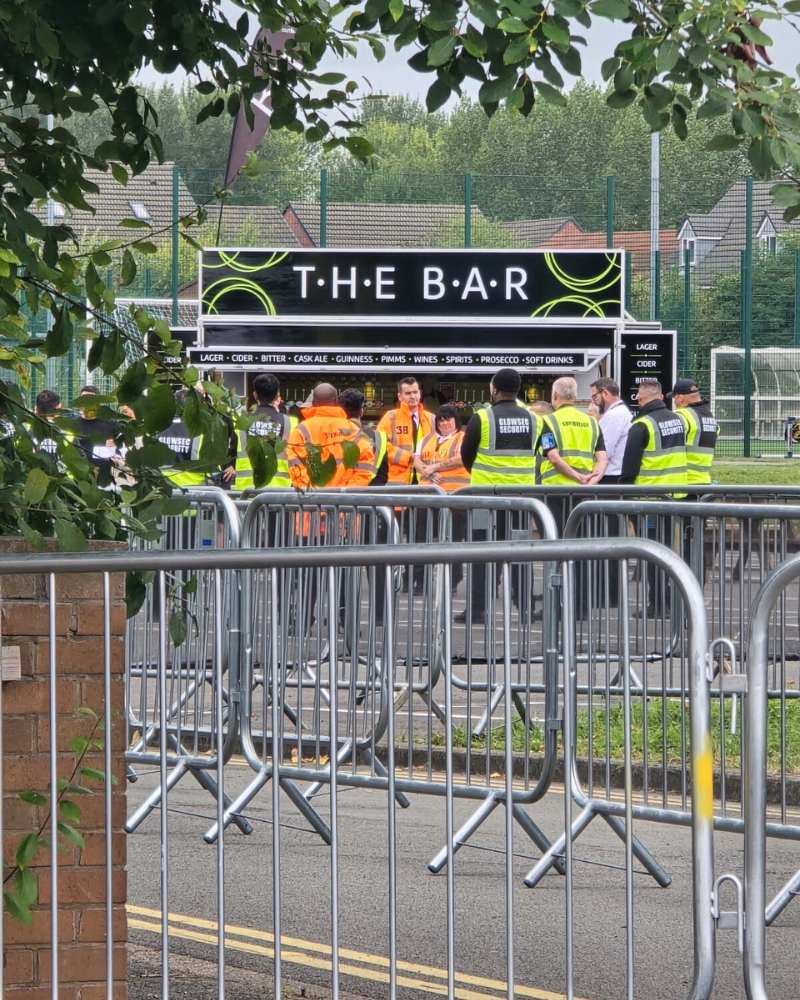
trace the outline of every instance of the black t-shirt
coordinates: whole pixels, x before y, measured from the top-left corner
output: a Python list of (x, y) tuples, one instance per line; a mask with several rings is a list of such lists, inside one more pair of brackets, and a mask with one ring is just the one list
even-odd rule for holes
[(77, 433), (77, 441), (78, 445), (91, 463), (97, 466), (111, 465), (111, 460), (107, 458), (96, 457), (93, 453), (94, 446), (104, 446), (109, 439), (114, 438), (115, 428), (113, 422), (97, 419), (90, 419), (80, 415), (77, 421), (78, 428)]

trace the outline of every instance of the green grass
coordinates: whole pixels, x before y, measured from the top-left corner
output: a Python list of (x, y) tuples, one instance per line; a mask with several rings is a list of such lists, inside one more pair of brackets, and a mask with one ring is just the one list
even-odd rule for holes
[[(636, 700), (631, 707), (631, 743), (632, 759), (639, 761), (644, 759), (645, 723), (647, 730), (648, 759), (650, 764), (680, 765), (682, 760), (681, 748), (689, 745), (689, 704), (682, 706), (681, 700), (653, 698), (644, 713), (642, 704)], [(595, 759), (623, 760), (624, 742), (623, 710), (621, 705), (613, 705), (607, 713), (605, 708), (594, 709), (591, 714), (591, 743)], [(784, 736), (787, 773), (800, 773), (800, 699), (786, 702), (785, 732)], [(780, 771), (781, 749), (781, 707), (778, 701), (770, 701), (768, 713), (768, 768), (772, 773)], [(513, 728), (513, 748), (515, 752), (541, 753), (543, 749), (543, 732), (538, 726), (531, 727), (526, 734), (522, 721), (515, 716)], [(738, 768), (740, 760), (741, 702), (736, 737), (730, 734), (730, 702), (725, 705), (724, 749), (727, 768)], [(590, 712), (579, 709), (577, 721), (577, 751), (579, 756), (588, 758), (590, 742)], [(711, 706), (711, 728), (714, 764), (718, 767), (721, 761), (720, 704), (716, 699)], [(504, 750), (504, 731), (502, 726), (491, 729), (489, 736), (491, 749), (498, 752)], [(454, 728), (454, 747), (465, 748), (467, 744), (467, 732), (462, 726)], [(473, 750), (486, 751), (486, 736), (472, 737)], [(444, 744), (443, 735), (435, 733), (435, 741), (439, 746)]]
[(800, 456), (796, 459), (756, 459), (716, 460), (713, 467), (712, 477), (714, 481), (723, 484), (762, 485), (800, 485)]

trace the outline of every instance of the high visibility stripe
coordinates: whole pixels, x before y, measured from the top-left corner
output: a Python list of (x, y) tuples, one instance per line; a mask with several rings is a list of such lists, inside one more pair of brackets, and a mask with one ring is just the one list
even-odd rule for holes
[[(600, 432), (598, 423), (594, 418), (578, 410), (573, 406), (569, 405), (561, 408), (543, 418), (544, 429), (549, 429), (554, 437), (558, 454), (571, 469), (581, 473), (591, 473), (594, 467), (595, 457)], [(542, 459), (539, 474), (542, 483), (546, 482), (550, 485), (574, 485), (575, 480), (557, 470), (545, 455)], [(561, 422), (567, 420), (580, 426), (562, 426)]]
[[(687, 484), (687, 459), (685, 447), (677, 446), (663, 447), (659, 422), (648, 414), (637, 417), (632, 424), (643, 424), (649, 428), (648, 442), (643, 452), (641, 466), (635, 481), (635, 485), (669, 485), (682, 486)], [(685, 497), (685, 493), (677, 492), (671, 495), (676, 498)]]
[[(236, 474), (235, 481), (237, 490), (241, 491), (255, 488), (251, 463), (246, 449), (247, 445), (247, 431), (240, 432), (239, 451), (236, 462)], [(287, 457), (285, 450), (277, 456), (277, 468), (272, 478), (265, 488), (276, 489), (284, 489), (290, 485), (289, 470), (290, 461)], [(280, 439), (286, 442), (292, 429), (298, 424), (297, 418), (281, 414), (282, 423)]]

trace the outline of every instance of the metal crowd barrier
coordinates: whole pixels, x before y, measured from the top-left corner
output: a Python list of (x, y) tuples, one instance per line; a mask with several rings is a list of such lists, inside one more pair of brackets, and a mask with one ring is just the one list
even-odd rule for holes
[[(125, 691), (128, 744), (128, 780), (137, 780), (136, 765), (151, 766), (158, 763), (158, 752), (152, 745), (158, 742), (161, 722), (161, 686), (164, 682), (170, 770), (169, 788), (176, 786), (188, 773), (215, 798), (219, 792), (212, 773), (217, 767), (213, 707), (217, 698), (217, 674), (213, 665), (213, 650), (218, 630), (225, 636), (222, 695), (224, 734), (222, 749), (225, 762), (235, 749), (239, 726), (239, 683), (240, 581), (233, 573), (226, 576), (221, 594), (217, 592), (212, 573), (189, 574), (181, 568), (166, 577), (166, 596), (159, 594), (155, 580), (148, 583), (141, 610), (127, 623)], [(192, 488), (178, 494), (188, 503), (185, 512), (163, 518), (159, 541), (133, 540), (133, 551), (162, 551), (178, 554), (220, 548), (236, 550), (241, 546), (238, 514), (228, 494), (219, 488)], [(157, 788), (126, 821), (126, 831), (133, 832), (159, 804), (161, 792)], [(250, 833), (252, 828), (245, 818), (235, 817), (241, 832)], [(161, 658), (161, 642), (166, 640), (166, 658)]]
[(778, 567), (763, 583), (752, 606), (746, 680), (743, 686), (746, 740), (743, 746), (744, 815), (744, 976), (748, 1000), (766, 1000), (766, 929), (800, 893), (800, 871), (796, 872), (768, 903), (767, 892), (767, 837), (776, 836), (800, 839), (800, 825), (788, 825), (784, 779), (784, 754), (787, 744), (785, 727), (788, 704), (784, 699), (779, 705), (780, 731), (779, 739), (782, 791), (780, 806), (780, 825), (777, 831), (767, 804), (767, 785), (769, 765), (769, 749), (775, 747), (776, 741), (770, 704), (770, 676), (776, 669), (783, 674), (786, 659), (782, 622), (786, 606), (797, 599), (790, 589), (800, 582), (800, 557), (794, 556)]
[[(105, 621), (110, 624), (110, 574), (136, 570), (155, 574), (155, 622), (166, 622), (170, 609), (170, 579), (208, 577), (215, 601), (206, 623), (211, 632), (206, 668), (214, 676), (210, 726), (217, 791), (216, 810), (220, 829), (209, 891), (216, 898), (206, 934), (216, 946), (218, 996), (226, 993), (226, 860), (223, 815), (227, 780), (224, 684), (230, 683), (226, 649), (223, 593), (243, 576), (267, 574), (271, 618), (280, 623), (293, 602), (281, 583), (287, 573), (318, 570), (326, 582), (316, 597), (329, 648), (326, 667), (319, 657), (308, 709), (318, 712), (324, 690), (335, 708), (306, 731), (283, 710), (287, 702), (287, 675), (277, 627), (271, 630), (263, 652), (270, 716), (265, 761), (288, 786), (322, 782), (329, 802), (329, 867), (315, 854), (309, 855), (304, 869), (329, 884), (330, 968), (332, 995), (338, 995), (347, 960), (340, 945), (340, 927), (347, 914), (339, 891), (343, 859), (339, 801), (345, 788), (363, 788), (383, 796), (388, 833), (386, 863), (389, 994), (404, 986), (398, 954), (399, 866), (397, 808), (406, 794), (419, 793), (443, 800), (447, 871), (441, 887), (446, 903), (446, 987), (448, 996), (460, 996), (456, 970), (456, 927), (462, 907), (474, 912), (475, 901), (452, 862), (458, 845), (453, 811), (458, 797), (491, 800), (506, 811), (500, 850), (504, 874), (497, 887), (506, 913), (503, 925), (507, 996), (517, 996), (516, 969), (520, 939), (514, 903), (515, 819), (530, 833), (529, 796), (515, 778), (514, 680), (510, 631), (514, 614), (512, 568), (522, 563), (558, 568), (547, 580), (562, 610), (562, 627), (546, 640), (563, 665), (567, 690), (573, 693), (577, 680), (573, 622), (576, 566), (599, 559), (618, 563), (620, 579), (627, 580), (627, 562), (657, 565), (679, 591), (685, 609), (693, 797), (686, 821), (692, 823), (693, 939), (694, 968), (689, 997), (708, 998), (714, 978), (713, 839), (706, 631), (700, 586), (675, 555), (656, 543), (631, 538), (599, 541), (547, 541), (398, 546), (332, 545), (320, 548), (212, 550), (0, 557), (0, 573), (49, 576), (51, 711), (57, 712), (57, 663), (56, 611), (61, 573), (104, 575)], [(396, 662), (393, 642), (355, 673), (353, 651), (338, 615), (342, 575), (348, 571), (383, 573), (387, 594), (399, 567), (427, 567), (441, 579), (445, 652), (451, 647), (451, 567), (459, 563), (500, 566), (499, 612), (503, 639), (501, 697), (495, 714), (502, 727), (498, 773), (475, 785), (457, 774), (454, 716), (454, 686), (448, 670), (442, 676), (445, 720), (441, 775), (406, 766), (398, 737), (393, 697)], [(154, 664), (158, 695), (155, 715), (159, 799), (158, 884), (156, 920), (162, 942), (160, 996), (170, 996), (174, 848), (170, 840), (169, 794), (175, 759), (170, 746), (173, 705), (168, 695), (171, 656), (166, 628), (159, 628)], [(641, 856), (634, 830), (640, 820), (660, 818), (634, 798), (632, 775), (635, 744), (626, 736), (624, 799), (607, 805), (604, 813), (625, 840), (625, 994), (634, 996), (635, 956), (634, 857)], [(285, 882), (282, 785), (274, 781), (271, 799), (271, 863), (264, 888), (271, 901), (274, 995), (282, 995)], [(110, 996), (115, 989), (112, 792), (110, 644), (105, 643), (105, 766), (106, 988)], [(569, 835), (563, 847), (564, 991), (574, 997), (576, 936), (575, 859)], [(60, 741), (50, 739), (52, 841), (49, 891), (52, 929), (57, 936), (63, 891), (59, 892), (56, 801)], [(575, 746), (579, 721), (574, 698), (567, 697), (551, 728), (563, 730), (566, 772), (576, 769)], [(338, 750), (349, 742), (362, 722), (370, 727), (364, 738), (372, 750), (370, 761), (339, 760)], [(630, 735), (633, 692), (630, 658), (624, 653), (620, 663), (626, 731)], [(594, 907), (579, 916), (595, 919), (598, 935), (607, 931), (607, 916)], [(573, 801), (567, 794), (563, 808), (563, 832), (573, 829)], [(59, 992), (58, 948), (51, 948), (53, 990)], [(374, 716), (383, 714), (384, 746), (379, 746)], [(393, 634), (393, 601), (386, 602), (387, 632)], [(541, 774), (539, 792), (544, 795), (553, 774)], [(368, 712), (359, 708), (360, 695), (372, 706)], [(205, 898), (202, 883), (195, 888), (198, 900)], [(592, 939), (590, 956), (596, 961), (596, 942)]]

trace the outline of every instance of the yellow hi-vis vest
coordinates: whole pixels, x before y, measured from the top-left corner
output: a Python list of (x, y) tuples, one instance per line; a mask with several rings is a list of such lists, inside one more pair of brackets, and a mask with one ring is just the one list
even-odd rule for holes
[(478, 451), (470, 473), (470, 486), (495, 486), (516, 485), (531, 486), (535, 484), (535, 450), (538, 424), (536, 416), (520, 405), (520, 418), (528, 417), (530, 429), (530, 446), (520, 450), (510, 450), (497, 448), (497, 418), (493, 407), (481, 409), (477, 413), (481, 426), (481, 432)]
[[(575, 471), (583, 473), (591, 473), (594, 467), (595, 455), (600, 434), (599, 424), (595, 418), (582, 412), (572, 405), (566, 405), (558, 408), (555, 412), (544, 417), (545, 430), (550, 430), (555, 438), (555, 446), (561, 458)], [(575, 485), (575, 480), (561, 474), (545, 456), (541, 462), (540, 471), (541, 484), (546, 486)]]
[[(645, 424), (649, 430), (648, 442), (643, 452), (640, 470), (635, 480), (635, 485), (654, 486), (684, 486), (687, 482), (687, 469), (684, 424), (680, 417), (668, 410), (658, 410), (658, 415), (648, 414), (638, 416), (630, 425)], [(674, 499), (684, 498), (687, 494), (680, 492), (671, 494)]]
[(182, 468), (182, 462), (193, 462), (198, 460), (202, 442), (202, 436), (192, 437), (181, 420), (178, 418), (173, 421), (172, 427), (158, 434), (158, 439), (174, 451), (178, 460), (175, 465), (163, 469), (163, 474), (175, 487), (182, 488), (206, 485), (206, 473), (193, 470), (186, 470)]
[(717, 428), (716, 420), (709, 414), (703, 413), (692, 407), (682, 407), (675, 410), (685, 426), (686, 438), (687, 484), (711, 484), (711, 471), (714, 459), (715, 448), (701, 443), (711, 433), (716, 440)]
[[(239, 450), (236, 462), (236, 469), (235, 490), (240, 491), (254, 488), (252, 464), (247, 453), (247, 431), (241, 431), (239, 437)], [(282, 452), (277, 454), (277, 469), (271, 480), (262, 488), (281, 489), (291, 489), (288, 459), (285, 447)], [(279, 414), (282, 424), (279, 435), (284, 442), (288, 441), (289, 434), (298, 422), (297, 418), (283, 414)]]

